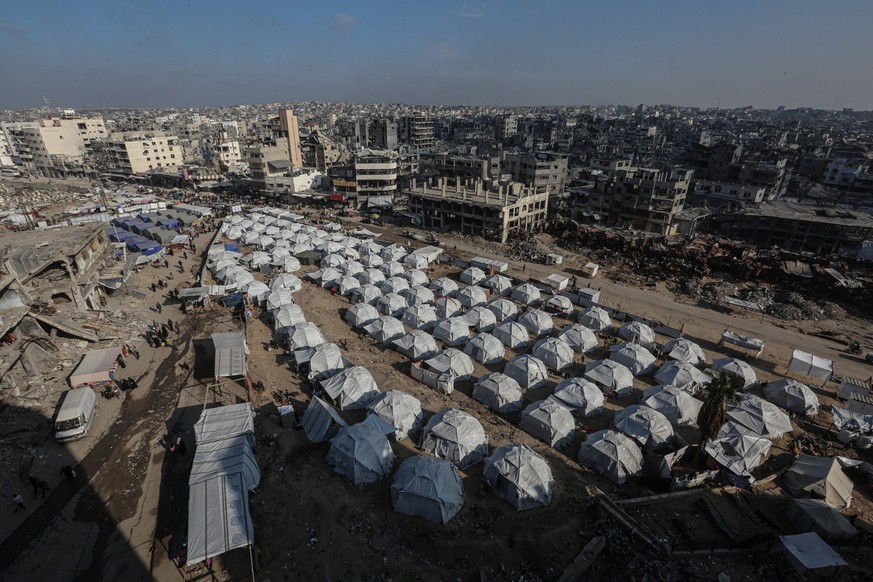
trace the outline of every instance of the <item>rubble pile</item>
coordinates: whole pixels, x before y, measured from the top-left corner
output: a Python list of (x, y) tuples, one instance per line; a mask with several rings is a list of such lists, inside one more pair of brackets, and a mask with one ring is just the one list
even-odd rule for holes
[(33, 186), (18, 186), (0, 182), (0, 210), (8, 210), (19, 209), (23, 203), (31, 208), (49, 206), (74, 204), (91, 198), (80, 192), (71, 191), (66, 188), (58, 188), (41, 184)]

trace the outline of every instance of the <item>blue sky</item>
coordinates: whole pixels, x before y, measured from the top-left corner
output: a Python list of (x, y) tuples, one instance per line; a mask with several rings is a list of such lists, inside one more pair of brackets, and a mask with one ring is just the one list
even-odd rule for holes
[(330, 1), (123, 0), (97, 1), (4, 0), (0, 15), (0, 108), (39, 107), (44, 96), (59, 107), (142, 107), (220, 105), (306, 100), (431, 104), (524, 105), (669, 103), (702, 106), (801, 106), (873, 109), (873, 0), (719, 0), (513, 1), (463, 2), (414, 0)]

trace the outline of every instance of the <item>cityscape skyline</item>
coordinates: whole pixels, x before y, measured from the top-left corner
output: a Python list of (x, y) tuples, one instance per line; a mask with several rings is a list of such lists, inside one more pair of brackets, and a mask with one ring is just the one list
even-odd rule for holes
[[(275, 1), (260, 2), (255, 10), (243, 14), (233, 5), (190, 2), (180, 9), (170, 3), (146, 1), (122, 3), (82, 2), (70, 13), (68, 5), (47, 1), (9, 7), (0, 18), (0, 47), (6, 56), (0, 68), (4, 84), (0, 108), (25, 109), (43, 106), (43, 97), (59, 108), (162, 108), (302, 101), (490, 106), (501, 107), (631, 104), (666, 104), (697, 107), (794, 107), (872, 109), (873, 76), (867, 55), (873, 54), (873, 40), (863, 27), (873, 19), (873, 5), (857, 1), (842, 3), (839, 12), (819, 2), (757, 4), (750, 2), (705, 7), (679, 0), (654, 6), (636, 0), (606, 7), (558, 1), (546, 7), (518, 2), (500, 4), (451, 2), (432, 6), (382, 1), (369, 6), (347, 2), (289, 7)], [(63, 8), (63, 19), (45, 18)]]

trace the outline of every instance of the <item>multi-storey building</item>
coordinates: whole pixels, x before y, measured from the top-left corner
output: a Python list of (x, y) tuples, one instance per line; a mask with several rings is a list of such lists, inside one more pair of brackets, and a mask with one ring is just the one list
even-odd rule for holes
[(459, 177), (463, 180), (474, 180), (478, 179), (484, 181), (498, 178), (500, 164), (499, 157), (495, 156), (484, 158), (479, 158), (471, 156), (454, 156), (446, 154), (439, 154), (433, 158), (434, 167), (441, 176), (449, 178)]
[(617, 171), (614, 177), (596, 181), (594, 195), (590, 198), (593, 211), (607, 214), (610, 224), (658, 234), (670, 234), (675, 215), (683, 209), (693, 172), (685, 169), (662, 170), (654, 168), (643, 168), (629, 167)]
[(302, 157), (304, 166), (308, 168), (315, 168), (323, 172), (328, 171), (333, 164), (339, 161), (342, 155), (342, 151), (337, 143), (317, 130), (311, 133), (301, 141)]
[(499, 143), (503, 142), (515, 136), (518, 132), (518, 121), (516, 116), (512, 115), (501, 115), (496, 117), (495, 122), (495, 140)]
[(397, 182), (400, 170), (399, 154), (391, 150), (376, 150), (366, 149), (358, 152), (354, 163), (357, 201), (358, 205), (379, 206), (390, 206), (393, 202), (394, 195), (397, 190)]
[(402, 118), (402, 132), (403, 142), (411, 146), (412, 149), (418, 151), (429, 151), (435, 146), (434, 130), (433, 121), (431, 117), (424, 115), (415, 115)]
[(140, 174), (153, 170), (177, 167), (184, 165), (183, 154), (177, 137), (173, 135), (164, 135), (160, 132), (149, 133), (133, 132), (118, 132), (113, 134), (101, 146), (99, 154), (100, 168), (105, 171), (127, 175)]
[(501, 172), (511, 175), (512, 180), (539, 189), (545, 188), (552, 196), (562, 195), (565, 187), (567, 172), (567, 158), (548, 152), (537, 152), (533, 154), (521, 154), (505, 153), (501, 162)]

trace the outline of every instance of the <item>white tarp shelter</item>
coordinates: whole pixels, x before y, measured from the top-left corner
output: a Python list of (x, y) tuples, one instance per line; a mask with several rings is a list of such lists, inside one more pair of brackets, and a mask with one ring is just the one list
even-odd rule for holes
[(519, 427), (533, 436), (547, 443), (554, 448), (559, 449), (571, 443), (575, 434), (575, 422), (571, 413), (567, 408), (551, 400), (543, 400), (530, 404), (522, 413)]
[(519, 511), (550, 505), (552, 495), (553, 479), (551, 471), (545, 459), (524, 444), (510, 444), (497, 449), (485, 461), (483, 477), (495, 494), (508, 502)]
[(508, 362), (504, 368), (504, 373), (518, 382), (519, 386), (524, 390), (531, 390), (536, 389), (546, 384), (548, 380), (548, 372), (545, 363), (541, 360), (533, 356), (527, 354), (523, 354), (515, 357)]
[(817, 534), (813, 532), (793, 535), (780, 536), (780, 542), (784, 549), (786, 557), (799, 574), (803, 574), (810, 570), (815, 570), (833, 568), (841, 568), (847, 566), (847, 562), (829, 545)]
[(795, 373), (822, 380), (828, 380), (833, 374), (833, 360), (829, 360), (800, 350), (794, 349), (792, 354), (792, 358), (789, 365), (789, 371)]
[(74, 388), (85, 385), (103, 383), (112, 381), (117, 367), (117, 359), (121, 352), (121, 346), (88, 351), (80, 363), (75, 370), (69, 377), (70, 386)]
[(517, 412), (523, 408), (523, 393), (518, 383), (513, 379), (500, 372), (494, 372), (481, 377), (475, 384), (472, 394), (473, 398), (492, 410), (501, 413)]
[(367, 409), (369, 414), (377, 416), (394, 427), (394, 435), (397, 440), (405, 438), (418, 431), (423, 421), (424, 414), (419, 400), (410, 394), (397, 390), (391, 390), (380, 394), (370, 402)]
[(466, 468), (482, 460), (488, 452), (487, 437), (479, 421), (470, 415), (457, 409), (445, 408), (434, 415), (428, 422), (422, 432), (420, 444), (421, 449), (436, 457), (450, 462), (462, 469)]
[(633, 440), (623, 434), (609, 430), (601, 430), (588, 436), (579, 448), (578, 459), (579, 463), (603, 475), (619, 485), (624, 484), (629, 477), (641, 474), (643, 465), (643, 456), (641, 450)]
[(239, 332), (213, 333), (211, 337), (213, 342), (215, 355), (214, 368), (214, 378), (245, 376), (247, 372), (246, 357), (249, 352), (243, 333)]
[(344, 476), (356, 486), (367, 485), (389, 476), (395, 457), (389, 442), (385, 435), (373, 424), (362, 422), (346, 428), (342, 428), (332, 440), (326, 458), (328, 464), (334, 468), (336, 472)]
[(319, 398), (314, 396), (307, 407), (301, 420), (301, 427), (309, 440), (316, 443), (327, 441), (334, 424), (341, 428), (349, 426), (334, 408)]
[(464, 500), (462, 482), (454, 466), (450, 462), (415, 455), (402, 463), (396, 473), (390, 489), (392, 504), (396, 512), (419, 517), (432, 522), (446, 524), (462, 508)]
[(596, 385), (582, 378), (569, 378), (562, 381), (557, 385), (553, 394), (548, 397), (573, 412), (577, 411), (581, 416), (586, 417), (594, 416), (603, 412), (605, 400), (603, 393)]
[(379, 390), (369, 370), (361, 366), (354, 366), (345, 369), (321, 382), (321, 386), (330, 397), (334, 400), (341, 411), (359, 409), (363, 408), (379, 394)]

